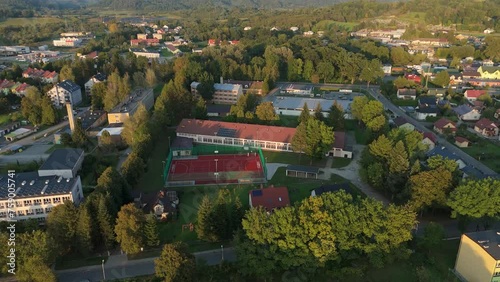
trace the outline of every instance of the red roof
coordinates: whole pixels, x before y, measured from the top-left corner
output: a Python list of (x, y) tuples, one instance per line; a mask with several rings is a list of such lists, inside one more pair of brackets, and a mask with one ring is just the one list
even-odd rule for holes
[(477, 98), (482, 95), (487, 93), (487, 91), (485, 90), (466, 90), (464, 96), (467, 98)]
[(463, 137), (457, 136), (456, 138), (455, 136), (455, 141), (459, 143), (465, 143), (465, 142), (469, 143), (470, 141), (467, 139)]
[(332, 147), (333, 148), (339, 148), (344, 149), (345, 145), (345, 139), (346, 141), (345, 132), (337, 131), (335, 131), (334, 134), (334, 143)]
[(7, 80), (7, 79), (3, 80), (0, 80), (0, 89), (7, 88), (9, 88), (15, 85), (15, 82)]
[(406, 77), (405, 78), (409, 80), (413, 81), (417, 83), (420, 83), (421, 81), (421, 77), (417, 75), (413, 74), (408, 74), (404, 76)]
[(296, 131), (296, 128), (281, 127), (250, 124), (237, 123), (190, 119), (183, 119), (177, 128), (177, 133), (181, 133), (212, 136), (217, 136), (219, 129), (224, 128), (235, 132), (232, 136), (234, 138), (239, 138), (244, 139), (266, 141), (286, 143), (290, 143)]
[(231, 43), (229, 44), (235, 45), (239, 43), (239, 41), (237, 40), (228, 41)]
[(435, 135), (433, 133), (429, 132), (424, 132), (423, 135), (423, 139), (427, 138), (433, 142), (434, 143), (436, 143), (437, 139)]
[(168, 47), (166, 48), (173, 52), (174, 51), (178, 49), (174, 46), (170, 44), (169, 44), (165, 46)]
[(290, 202), (287, 187), (269, 187), (264, 189), (253, 190), (249, 192), (249, 197), (251, 200), (251, 206), (254, 207), (261, 206), (265, 208), (270, 213), (273, 209), (285, 207), (290, 205)]
[(476, 122), (475, 126), (482, 130), (483, 129), (491, 129), (499, 127), (492, 121), (486, 118), (482, 118)]
[(434, 123), (434, 126), (439, 129), (443, 129), (444, 127), (445, 126), (451, 123), (453, 126), (453, 128), (449, 128), (454, 131), (456, 130), (456, 124), (453, 122), (445, 118), (442, 118), (440, 119)]

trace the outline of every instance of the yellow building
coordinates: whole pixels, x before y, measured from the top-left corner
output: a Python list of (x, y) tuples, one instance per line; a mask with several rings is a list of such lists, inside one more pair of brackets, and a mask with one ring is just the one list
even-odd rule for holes
[(475, 232), (464, 234), (462, 235), (457, 257), (455, 267), (455, 271), (461, 280), (471, 282), (500, 282), (500, 231), (496, 231), (486, 230), (488, 231)]
[(153, 89), (138, 89), (133, 93), (129, 96), (127, 100), (121, 103), (108, 113), (108, 124), (122, 123), (129, 118), (135, 114), (140, 105), (144, 105), (145, 109), (149, 111), (153, 107), (154, 103), (154, 96)]
[(500, 67), (486, 66), (482, 66), (478, 68), (478, 72), (480, 73), (482, 79), (500, 79)]

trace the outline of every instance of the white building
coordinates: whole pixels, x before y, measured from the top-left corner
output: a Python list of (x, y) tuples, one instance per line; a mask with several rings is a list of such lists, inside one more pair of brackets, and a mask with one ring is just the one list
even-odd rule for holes
[(319, 103), (322, 109), (323, 116), (327, 117), (330, 108), (336, 101), (344, 110), (346, 114), (347, 118), (350, 112), (350, 105), (353, 101), (345, 100), (333, 100), (309, 98), (293, 97), (278, 97), (273, 103), (276, 114), (280, 115), (291, 116), (300, 116), (300, 115), (306, 103), (312, 116), (313, 112)]
[(47, 94), (51, 99), (54, 105), (59, 108), (63, 106), (69, 101), (72, 105), (78, 105), (82, 100), (82, 95), (80, 86), (69, 80), (64, 81), (59, 83), (55, 85), (52, 89), (47, 92)]
[[(79, 175), (75, 178), (64, 178), (61, 176), (39, 176), (37, 172), (25, 172), (23, 173), (16, 173), (12, 181), (9, 175), (0, 175), (0, 221), (13, 220), (23, 221), (29, 219), (34, 219), (43, 222), (54, 207), (64, 203), (66, 201), (73, 202), (76, 206), (84, 200), (81, 181)], [(9, 190), (7, 187), (13, 183), (15, 187)], [(9, 196), (12, 191), (13, 198)]]
[[(243, 95), (243, 90), (242, 85), (238, 84), (233, 84), (215, 83), (214, 86), (215, 91), (212, 100), (216, 104), (236, 104), (237, 100)], [(199, 84), (198, 82), (191, 82), (191, 93), (194, 95), (199, 95), (197, 88)]]
[(77, 47), (81, 45), (82, 41), (81, 39), (74, 37), (63, 37), (57, 40), (53, 40), (53, 45), (57, 47)]
[(97, 83), (105, 82), (106, 80), (106, 75), (105, 75), (101, 73), (97, 73), (97, 74), (91, 77), (85, 84), (85, 91), (87, 95), (90, 95), (91, 93), (92, 87)]
[(148, 51), (145, 49), (135, 49), (132, 48), (128, 50), (131, 52), (138, 57), (138, 56), (142, 56), (147, 58), (150, 59), (159, 59), (160, 57), (160, 53), (158, 52)]
[(382, 69), (384, 73), (384, 75), (391, 75), (392, 69), (392, 65), (384, 65), (383, 64)]
[(244, 27), (244, 31), (248, 31), (252, 29), (252, 27), (248, 26), (246, 27)]
[(308, 95), (310, 96), (312, 94), (313, 86), (296, 84), (289, 84), (281, 87), (280, 92), (281, 94), (285, 94), (304, 95)]

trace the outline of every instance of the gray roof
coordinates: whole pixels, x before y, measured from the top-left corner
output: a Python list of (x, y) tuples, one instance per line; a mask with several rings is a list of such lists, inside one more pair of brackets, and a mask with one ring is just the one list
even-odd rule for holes
[(439, 108), (438, 110), (437, 106), (426, 106), (424, 107), (420, 107), (415, 111), (422, 113), (437, 113), (439, 112)]
[(445, 147), (436, 147), (427, 153), (427, 157), (430, 157), (438, 155), (441, 156), (446, 159), (454, 160), (457, 161), (462, 159), (454, 153), (449, 150)]
[(106, 78), (107, 78), (105, 74), (101, 73), (98, 73), (92, 77), (99, 81), (101, 81), (101, 82), (106, 80)]
[(73, 81), (69, 80), (65, 80), (61, 82), (56, 85), (70, 92), (73, 92), (81, 89), (79, 85), (75, 84)]
[(215, 113), (226, 114), (230, 112), (231, 105), (230, 105), (210, 104), (208, 105), (207, 106), (207, 112), (210, 113)]
[(465, 105), (456, 106), (458, 107), (453, 108), (453, 111), (460, 116), (464, 115), (472, 111), (472, 108), (464, 104)]
[(75, 166), (78, 160), (84, 153), (83, 149), (67, 148), (59, 149), (52, 152), (52, 153), (42, 165), (38, 170), (47, 170), (68, 169), (73, 169)]
[(344, 111), (350, 111), (350, 105), (353, 101), (345, 100), (340, 100), (318, 99), (312, 98), (290, 97), (283, 97), (283, 99), (274, 99), (273, 104), (274, 108), (278, 109), (282, 109), (297, 110), (301, 111), (306, 103), (308, 107), (311, 112), (315, 109), (318, 103), (320, 104), (323, 112), (327, 112), (331, 107), (336, 100), (339, 105), (341, 105)]
[[(65, 179), (58, 176), (53, 176), (39, 177), (37, 172), (27, 172), (23, 173), (16, 173), (14, 178), (16, 186), (16, 198), (24, 198), (42, 195), (42, 190), (44, 195), (55, 195), (68, 194), (71, 190), (78, 178)], [(9, 179), (8, 175), (0, 175), (0, 199), (8, 199), (8, 184), (13, 183)]]
[(491, 255), (495, 260), (500, 260), (500, 230), (495, 231), (493, 230), (486, 230), (484, 231), (474, 232), (463, 234), (468, 237), (475, 242), (484, 249), (484, 251)]
[(214, 86), (215, 90), (224, 91), (237, 91), (240, 89), (242, 89), (242, 86), (239, 84), (225, 84), (215, 83)]
[(288, 165), (286, 169), (286, 170), (303, 172), (312, 173), (319, 173), (319, 168), (307, 166), (297, 165)]
[(468, 177), (473, 177), (478, 179), (482, 179), (486, 177), (482, 172), (473, 166), (469, 165), (468, 165), (464, 167), (460, 170), (464, 173), (467, 174)]
[(176, 137), (173, 141), (171, 147), (173, 150), (180, 149), (192, 149), (193, 147), (193, 139), (184, 137)]

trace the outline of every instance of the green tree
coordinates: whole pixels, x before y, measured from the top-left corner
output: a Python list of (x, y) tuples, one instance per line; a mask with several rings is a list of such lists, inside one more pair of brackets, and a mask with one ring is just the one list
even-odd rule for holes
[(384, 73), (382, 69), (382, 65), (380, 61), (377, 59), (373, 59), (375, 60), (364, 61), (364, 65), (362, 68), (360, 75), (360, 79), (367, 82), (368, 87), (370, 83), (379, 79), (383, 77)]
[(76, 229), (78, 217), (78, 211), (72, 202), (66, 201), (64, 204), (54, 207), (47, 217), (47, 233), (55, 245), (55, 249), (61, 256), (75, 250), (76, 245), (75, 243)]
[(178, 242), (165, 245), (159, 258), (155, 259), (155, 270), (156, 276), (162, 278), (167, 282), (172, 282), (176, 281), (183, 282), (187, 282), (194, 281), (194, 275), (196, 271), (196, 261), (194, 256), (188, 252), (187, 247), (184, 243)]
[(374, 156), (379, 158), (383, 160), (387, 160), (390, 158), (394, 145), (392, 141), (384, 135), (381, 135), (368, 146), (369, 148), (369, 152)]
[(311, 78), (314, 72), (314, 66), (312, 61), (308, 60), (306, 60), (304, 65), (303, 76), (305, 79), (311, 81)]
[(307, 137), (306, 139), (307, 133), (307, 122), (303, 122), (301, 123), (300, 123), (296, 130), (295, 134), (292, 139), (291, 143), (293, 151), (299, 153), (300, 153), (299, 158), (299, 163), (300, 161), (300, 156), (304, 153), (307, 146)]
[(116, 239), (119, 244), (120, 242), (121, 249), (128, 254), (134, 254), (140, 252), (142, 247), (144, 246), (143, 237), (143, 229), (144, 225), (145, 217), (142, 211), (136, 208), (134, 204), (133, 203), (122, 206), (119, 212), (114, 230), (116, 234)]
[(444, 228), (441, 225), (434, 222), (428, 222), (430, 223), (425, 226), (423, 236), (418, 240), (420, 247), (421, 247), (428, 252), (438, 249), (441, 247), (445, 234)]
[(71, 66), (69, 65), (64, 65), (61, 70), (59, 74), (59, 80), (61, 81), (68, 80), (75, 81), (75, 75)]
[(75, 122), (75, 127), (71, 137), (72, 137), (72, 143), (77, 147), (81, 147), (85, 146), (88, 140), (85, 130), (82, 128), (82, 124), (80, 120), (77, 119)]
[(412, 88), (416, 86), (414, 81), (411, 81), (405, 78), (400, 76), (393, 81), (393, 85), (397, 88), (399, 89), (404, 88)]
[(92, 242), (93, 238), (93, 234), (94, 228), (91, 216), (89, 211), (85, 205), (81, 205), (78, 211), (78, 221), (76, 225), (76, 234), (77, 246), (79, 253), (83, 255), (87, 255), (92, 252), (93, 248)]
[(487, 217), (492, 218), (500, 216), (500, 211), (498, 208), (498, 203), (500, 203), (500, 180), (489, 178), (479, 180), (474, 180), (468, 179), (463, 182), (451, 192), (447, 204), (452, 210), (452, 216), (454, 219), (458, 215), (477, 219)]
[(368, 101), (362, 109), (362, 117), (361, 119), (368, 129), (375, 132), (380, 131), (385, 125), (387, 121), (384, 112), (384, 108), (381, 102), (377, 101)]
[(393, 63), (393, 65), (400, 66), (405, 66), (409, 64), (411, 59), (410, 56), (410, 54), (405, 51), (402, 47), (393, 47), (395, 48), (391, 48), (390, 54), (391, 60)]
[(328, 116), (326, 119), (326, 123), (333, 128), (333, 130), (337, 131), (337, 130), (341, 131), (344, 130), (345, 126), (344, 110), (343, 110), (342, 106), (335, 101), (333, 105), (330, 107)]
[(391, 151), (388, 159), (389, 171), (392, 173), (404, 173), (408, 171), (409, 167), (409, 162), (408, 155), (404, 146), (404, 142), (400, 141), (395, 144), (395, 145)]
[(274, 121), (279, 120), (279, 116), (276, 114), (273, 106), (271, 102), (266, 102), (259, 104), (256, 108), (256, 115), (259, 120), (264, 121), (268, 123)]
[(301, 113), (298, 119), (299, 123), (304, 123), (308, 121), (311, 117), (307, 103), (304, 103)]
[(132, 77), (133, 85), (137, 87), (145, 87), (147, 84), (145, 76), (143, 72), (138, 71), (134, 73), (133, 73)]
[(97, 213), (97, 221), (99, 228), (101, 241), (107, 250), (111, 250), (115, 243), (114, 224), (115, 226), (114, 219), (114, 214), (111, 213), (111, 207), (113, 204), (108, 193), (106, 196), (101, 196), (99, 199)]
[(442, 71), (437, 74), (436, 75), (432, 82), (434, 84), (443, 87), (443, 88), (449, 85), (450, 81), (450, 77), (447, 71)]
[[(126, 144), (130, 146), (135, 150), (146, 148), (151, 145), (152, 138), (149, 127), (149, 114), (145, 107), (141, 104), (136, 111), (133, 116), (125, 120), (124, 124), (124, 128), (121, 135)], [(142, 151), (138, 154), (143, 155)]]
[(206, 103), (204, 99), (197, 99), (196, 104), (194, 108), (194, 117), (197, 119), (207, 119), (208, 117), (208, 113)]
[(496, 61), (500, 60), (500, 40), (498, 37), (494, 36), (486, 36), (484, 40), (486, 46), (484, 50), (484, 54), (489, 58), (492, 60)]
[(429, 207), (438, 207), (446, 204), (446, 199), (452, 185), (452, 173), (439, 167), (438, 169), (421, 172), (410, 177), (411, 197), (411, 204), (416, 211)]
[(99, 138), (99, 147), (105, 152), (109, 152), (114, 150), (115, 149), (115, 145), (110, 134), (107, 130), (104, 130)]
[(21, 103), (21, 111), (24, 117), (25, 117), (34, 125), (40, 125), (42, 121), (42, 110), (41, 105), (42, 95), (36, 87), (28, 87), (26, 90), (26, 95), (22, 98)]
[(211, 228), (211, 223), (213, 222), (212, 217), (213, 204), (209, 197), (206, 194), (202, 199), (198, 209), (197, 217), (196, 232), (199, 239), (211, 242), (216, 241), (217, 239)]
[[(331, 127), (329, 127), (321, 121), (314, 119), (309, 119), (304, 125), (300, 124), (292, 140), (292, 147), (296, 148), (297, 152), (299, 149), (298, 148), (303, 148), (304, 153), (312, 158), (320, 159), (330, 150), (332, 145), (334, 141), (334, 133)], [(305, 127), (300, 129), (301, 125)], [(305, 140), (305, 144), (301, 142)]]
[(48, 96), (44, 96), (41, 100), (41, 109), (42, 111), (41, 124), (47, 125), (51, 125), (55, 124), (56, 120), (56, 113), (53, 105), (49, 97)]
[(351, 112), (354, 118), (358, 120), (362, 120), (363, 116), (363, 109), (369, 101), (367, 97), (365, 96), (358, 96), (354, 98), (352, 103), (351, 104)]
[(319, 76), (319, 77), (323, 79), (324, 83), (326, 83), (332, 79), (333, 79), (334, 73), (334, 68), (332, 63), (327, 61), (321, 61), (317, 66), (317, 73)]
[(123, 163), (121, 169), (121, 173), (129, 184), (131, 185), (135, 185), (143, 174), (146, 166), (145, 165), (144, 161), (137, 153), (133, 151), (133, 152), (129, 154), (125, 161)]
[(38, 230), (36, 231), (20, 233), (16, 239), (16, 261), (18, 266), (23, 266), (16, 268), (16, 278), (20, 281), (32, 281), (36, 282), (49, 281), (56, 281), (55, 276), (49, 265), (54, 261), (55, 256), (54, 241), (43, 231)]
[(324, 117), (322, 112), (323, 110), (320, 104), (321, 103), (317, 103), (316, 107), (314, 111), (314, 118), (320, 121), (324, 121)]
[(154, 88), (157, 82), (157, 79), (155, 71), (151, 68), (149, 68), (146, 70), (145, 77), (146, 85), (150, 88)]
[(144, 228), (144, 234), (146, 246), (151, 247), (155, 247), (159, 245), (160, 244), (159, 235), (157, 224), (157, 220), (154, 214), (150, 214), (146, 215), (146, 220)]
[(106, 95), (107, 88), (105, 83), (101, 82), (100, 82), (93, 85), (91, 91), (91, 101), (92, 109), (94, 110), (98, 110), (103, 109), (104, 105), (104, 104), (103, 100)]
[(215, 93), (214, 82), (213, 76), (208, 73), (209, 72), (204, 72), (200, 78), (200, 83), (197, 88), (198, 93), (206, 100), (212, 100), (214, 93)]
[(72, 146), (73, 144), (72, 137), (69, 133), (65, 132), (64, 131), (61, 135), (61, 144), (65, 146)]

